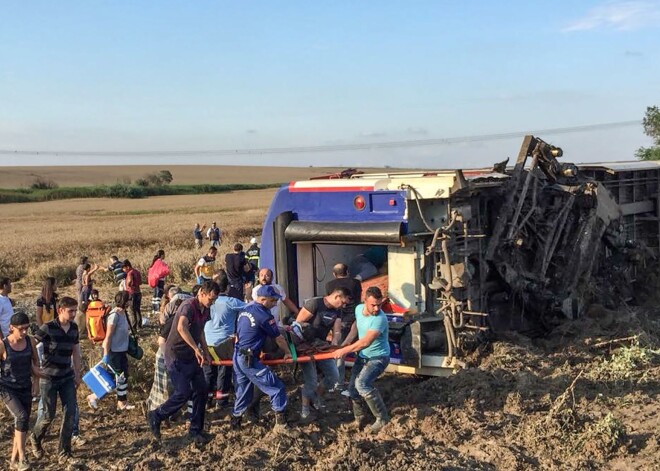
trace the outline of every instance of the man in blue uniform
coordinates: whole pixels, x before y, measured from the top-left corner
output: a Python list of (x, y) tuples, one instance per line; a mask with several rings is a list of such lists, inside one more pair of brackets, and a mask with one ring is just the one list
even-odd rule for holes
[(255, 385), (264, 393), (269, 396), (272, 408), (276, 414), (276, 429), (287, 428), (286, 414), (287, 398), (284, 383), (273, 373), (269, 367), (262, 364), (259, 359), (266, 338), (271, 337), (284, 352), (289, 353), (288, 345), (278, 330), (277, 322), (269, 310), (276, 305), (281, 296), (271, 285), (263, 285), (257, 290), (255, 302), (247, 305), (239, 314), (236, 326), (236, 340), (233, 358), (236, 399), (234, 405), (231, 422), (231, 426), (235, 431), (240, 428), (243, 415), (251, 404)]
[(360, 398), (364, 399), (377, 421), (369, 427), (372, 433), (377, 433), (389, 422), (390, 418), (382, 397), (374, 385), (375, 380), (383, 373), (390, 360), (390, 348), (388, 338), (388, 321), (386, 316), (380, 308), (383, 301), (383, 295), (379, 287), (371, 287), (366, 290), (364, 303), (357, 306), (355, 312), (355, 321), (350, 336), (356, 328), (359, 340), (336, 351), (335, 358), (339, 359), (350, 353), (358, 352), (356, 359), (353, 366), (348, 391), (351, 399), (356, 425), (360, 426), (365, 414)]

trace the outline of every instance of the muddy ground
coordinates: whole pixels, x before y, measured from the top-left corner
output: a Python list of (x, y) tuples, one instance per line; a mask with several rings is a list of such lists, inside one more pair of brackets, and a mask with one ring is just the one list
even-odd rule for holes
[[(279, 435), (272, 431), (273, 415), (267, 412), (263, 425), (246, 425), (241, 432), (230, 431), (227, 409), (209, 412), (207, 421), (214, 440), (200, 450), (184, 441), (186, 426), (180, 423), (164, 429), (162, 445), (153, 443), (145, 422), (143, 407), (127, 413), (116, 413), (112, 399), (102, 400), (100, 410), (94, 413), (82, 399), (87, 392), (83, 387), (79, 393), (82, 406), (81, 426), (86, 443), (73, 450), (81, 461), (79, 469), (100, 470), (210, 469), (271, 470), (391, 470), (660, 469), (660, 402), (659, 311), (647, 308), (626, 309), (616, 312), (593, 305), (585, 319), (561, 324), (547, 337), (533, 340), (516, 334), (481, 346), (470, 356), (467, 368), (449, 377), (434, 378), (388, 375), (377, 381), (394, 418), (377, 436), (348, 430), (352, 419), (346, 399), (337, 394), (327, 398), (325, 414), (312, 423), (301, 423), (298, 416), (300, 400), (290, 367), (278, 370), (289, 385), (292, 434)], [(151, 381), (154, 331), (147, 327), (142, 333), (147, 355), (133, 367), (132, 402), (145, 400)], [(8, 455), (12, 425), (8, 413), (4, 412), (2, 439)], [(45, 442), (47, 452), (56, 453), (58, 421)], [(62, 469), (46, 459), (32, 462), (35, 469)], [(93, 362), (95, 353), (86, 346), (86, 357)], [(633, 336), (632, 340), (601, 344), (605, 342)]]

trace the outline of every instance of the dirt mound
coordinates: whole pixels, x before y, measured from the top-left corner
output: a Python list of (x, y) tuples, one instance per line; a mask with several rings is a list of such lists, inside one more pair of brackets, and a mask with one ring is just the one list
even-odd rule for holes
[[(114, 411), (112, 400), (104, 400), (96, 414), (83, 405), (81, 429), (88, 442), (74, 451), (83, 461), (82, 468), (93, 470), (217, 469), (266, 470), (373, 470), (616, 469), (660, 469), (659, 419), (660, 365), (659, 351), (660, 325), (657, 311), (640, 309), (614, 312), (595, 305), (584, 319), (559, 325), (548, 337), (532, 340), (515, 334), (480, 347), (469, 359), (470, 367), (450, 377), (428, 378), (388, 375), (378, 381), (393, 418), (378, 436), (348, 429), (352, 418), (348, 401), (337, 393), (327, 398), (325, 413), (311, 424), (299, 421), (300, 394), (290, 368), (278, 370), (289, 386), (292, 432), (283, 436), (272, 432), (273, 414), (267, 411), (261, 425), (248, 424), (240, 433), (229, 430), (229, 410), (211, 411), (207, 417), (214, 439), (201, 450), (183, 440), (187, 431), (185, 423), (174, 423), (163, 431), (164, 441), (158, 446), (151, 440), (142, 410), (120, 415)], [(147, 356), (139, 365), (131, 382), (133, 400), (145, 399), (151, 379), (153, 349), (147, 348)], [(56, 440), (52, 433), (45, 445), (48, 452), (55, 450)], [(36, 464), (42, 469), (60, 469), (42, 459)], [(10, 430), (8, 416), (2, 438), (9, 444)], [(87, 351), (88, 361), (93, 361), (95, 353)]]

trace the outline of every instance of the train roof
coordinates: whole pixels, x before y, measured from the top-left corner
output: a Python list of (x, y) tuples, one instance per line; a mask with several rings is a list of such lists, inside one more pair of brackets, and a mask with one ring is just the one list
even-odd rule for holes
[(578, 168), (585, 170), (598, 170), (614, 172), (639, 171), (642, 170), (656, 170), (660, 169), (660, 161), (618, 161), (614, 162), (587, 163), (578, 164)]

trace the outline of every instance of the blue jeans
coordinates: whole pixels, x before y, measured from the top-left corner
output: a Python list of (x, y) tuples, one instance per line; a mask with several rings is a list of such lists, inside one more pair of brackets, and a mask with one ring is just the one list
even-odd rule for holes
[(252, 359), (252, 364), (248, 365), (245, 357), (236, 350), (233, 357), (234, 385), (236, 394), (236, 398), (233, 409), (233, 416), (241, 416), (248, 408), (251, 404), (255, 385), (264, 393), (269, 396), (272, 409), (276, 412), (281, 412), (285, 410), (287, 405), (287, 397), (284, 383), (271, 371), (269, 367), (264, 365), (255, 358)]
[[(74, 415), (72, 430), (72, 436), (79, 436), (80, 434), (79, 426), (80, 422), (80, 410), (76, 400)], [(43, 395), (39, 401), (38, 405), (37, 418), (43, 415), (45, 407), (44, 406)], [(64, 404), (62, 406), (64, 409)]]
[(313, 401), (316, 399), (318, 382), (317, 371), (317, 365), (323, 376), (323, 385), (326, 390), (330, 390), (334, 388), (339, 381), (339, 375), (336, 363), (334, 359), (328, 359), (302, 363), (299, 363), (303, 378), (303, 387), (302, 392), (303, 396)]
[(375, 390), (374, 383), (377, 378), (384, 372), (390, 361), (389, 356), (376, 357), (369, 359), (362, 358), (358, 355), (353, 365), (348, 389), (351, 399), (359, 399), (360, 396), (364, 397)]
[(56, 408), (57, 396), (59, 395), (63, 408), (63, 418), (60, 430), (59, 452), (71, 453), (71, 439), (73, 430), (74, 418), (75, 412), (77, 408), (75, 383), (73, 377), (65, 379), (40, 379), (41, 399), (43, 403), (43, 413), (39, 414), (33, 430), (39, 444), (45, 436), (54, 418)]
[(177, 412), (187, 403), (190, 398), (193, 402), (193, 409), (190, 424), (189, 434), (194, 435), (203, 432), (207, 390), (207, 385), (202, 369), (199, 365), (196, 360), (188, 361), (174, 360), (172, 364), (167, 364), (167, 371), (174, 388), (174, 392), (170, 396), (167, 401), (155, 410), (156, 417), (161, 421), (172, 416)]

